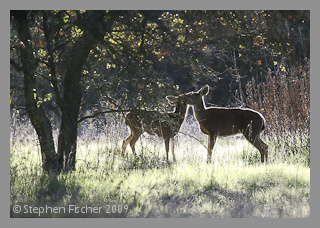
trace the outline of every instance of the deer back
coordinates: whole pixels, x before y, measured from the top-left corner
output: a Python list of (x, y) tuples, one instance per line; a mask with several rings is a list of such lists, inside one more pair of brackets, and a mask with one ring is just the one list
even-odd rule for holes
[(251, 109), (234, 108), (210, 107), (203, 111), (202, 115), (196, 115), (199, 123), (201, 131), (206, 134), (217, 134), (221, 136), (226, 136), (236, 134), (245, 131), (248, 127), (253, 126), (258, 126), (260, 130), (263, 130), (265, 122), (263, 116), (259, 113)]

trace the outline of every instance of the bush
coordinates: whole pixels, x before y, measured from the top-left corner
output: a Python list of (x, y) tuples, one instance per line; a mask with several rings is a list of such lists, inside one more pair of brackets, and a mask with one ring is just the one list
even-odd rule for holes
[(299, 129), (309, 133), (310, 129), (310, 72), (309, 65), (293, 68), (293, 66), (289, 72), (284, 69), (274, 72), (269, 71), (265, 82), (257, 82), (254, 78), (246, 85), (247, 101), (248, 106), (262, 113), (266, 119), (267, 124), (266, 129), (267, 132), (277, 134), (289, 131), (293, 132)]

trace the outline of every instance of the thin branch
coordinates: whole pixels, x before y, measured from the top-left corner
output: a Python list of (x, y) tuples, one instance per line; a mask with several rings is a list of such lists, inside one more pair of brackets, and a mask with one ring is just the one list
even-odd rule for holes
[(52, 48), (51, 44), (50, 31), (47, 22), (47, 15), (45, 11), (43, 14), (43, 28), (45, 35), (48, 53), (49, 54), (48, 63), (50, 64), (47, 64), (50, 70), (51, 76), (52, 77), (51, 82), (53, 86), (57, 100), (57, 103), (61, 111), (62, 108), (62, 105), (63, 103), (58, 85), (56, 75), (56, 67), (54, 61), (54, 57)]
[[(102, 89), (104, 86), (106, 89), (107, 86), (106, 85), (102, 85), (101, 89), (100, 87), (100, 92), (111, 102), (114, 106), (122, 110), (122, 107), (117, 104), (114, 100), (113, 98), (112, 100), (111, 96), (110, 98), (107, 93), (103, 90)], [(122, 99), (124, 99), (123, 96)], [(119, 93), (118, 94), (119, 96)]]
[(40, 76), (45, 79), (49, 81), (50, 82), (52, 82), (52, 80), (46, 76), (38, 72), (36, 72), (35, 71), (36, 75)]
[(85, 116), (81, 118), (77, 121), (79, 123), (85, 120), (90, 118), (94, 118), (101, 115), (108, 113), (121, 113), (130, 111), (132, 110), (106, 110), (108, 111), (97, 112), (92, 115)]
[(194, 139), (200, 143), (200, 144), (206, 148), (206, 150), (208, 150), (207, 146), (206, 146), (196, 137), (187, 133), (182, 132), (178, 132), (184, 135), (188, 136)]

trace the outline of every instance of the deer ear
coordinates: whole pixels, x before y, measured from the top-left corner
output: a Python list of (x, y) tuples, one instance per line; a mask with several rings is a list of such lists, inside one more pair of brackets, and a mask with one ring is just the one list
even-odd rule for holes
[(209, 92), (209, 86), (207, 85), (203, 86), (199, 91), (200, 95), (202, 96), (206, 96)]
[(166, 97), (167, 101), (168, 99), (169, 104), (172, 104), (170, 105), (175, 106), (177, 102), (177, 97), (173, 96), (169, 96), (171, 95), (167, 96)]

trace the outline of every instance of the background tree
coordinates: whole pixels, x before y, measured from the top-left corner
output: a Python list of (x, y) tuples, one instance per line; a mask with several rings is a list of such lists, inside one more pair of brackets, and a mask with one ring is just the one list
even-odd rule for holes
[[(102, 39), (106, 30), (111, 29), (113, 13), (108, 14), (102, 11), (74, 14), (71, 12), (64, 13), (52, 11), (13, 11), (12, 13), (17, 30), (19, 56), (24, 74), (24, 85), (26, 104), (26, 109), (29, 115), (31, 121), (37, 132), (41, 148), (43, 166), (45, 171), (50, 171), (71, 170), (75, 168), (76, 145), (78, 126), (78, 120), (82, 96), (81, 80), (82, 76), (82, 69), (89, 53), (98, 40)], [(61, 113), (61, 118), (57, 154), (55, 151), (52, 134), (52, 128), (49, 120), (45, 114), (41, 104), (46, 100), (53, 95), (51, 93), (44, 99), (39, 90), (39, 85), (37, 81), (38, 76), (36, 71), (41, 63), (46, 68), (41, 74), (53, 88), (55, 97), (55, 101)], [(58, 71), (61, 75), (57, 76)]]
[[(145, 53), (149, 52), (148, 48), (140, 47), (147, 27), (147, 19), (153, 21), (158, 12), (144, 12), (147, 16), (135, 11), (18, 11), (13, 11), (12, 35), (16, 42), (12, 42), (12, 52), (17, 52), (21, 61), (21, 67), (15, 53), (12, 53), (12, 65), (19, 69), (23, 69), (24, 75), (24, 86), (26, 103), (25, 107), (31, 121), (37, 132), (41, 148), (43, 166), (46, 171), (67, 171), (75, 169), (76, 143), (79, 123), (89, 116), (80, 117), (80, 111), (82, 103), (91, 106), (99, 107), (97, 111), (89, 107), (84, 107), (96, 117), (104, 107), (103, 113), (118, 111), (122, 113), (124, 105), (120, 106), (118, 101), (125, 100), (128, 96), (125, 91), (124, 85), (129, 84), (134, 88), (130, 97), (133, 101), (138, 100), (141, 104), (134, 104), (139, 107), (148, 107), (146, 103), (142, 102), (148, 95), (150, 103), (154, 104), (158, 96), (153, 89), (161, 81), (161, 77), (155, 75), (154, 70), (157, 66), (151, 66), (152, 60), (155, 51), (151, 49), (149, 59), (142, 59)], [(45, 113), (45, 103), (54, 102), (51, 106), (58, 114), (59, 131), (57, 153), (55, 151), (50, 120)], [(89, 94), (84, 97), (92, 100), (83, 102), (83, 94)], [(97, 94), (98, 104), (92, 93)], [(129, 101), (127, 106), (132, 106), (133, 103)], [(154, 49), (151, 44), (147, 47)], [(151, 31), (150, 36), (154, 36)]]

